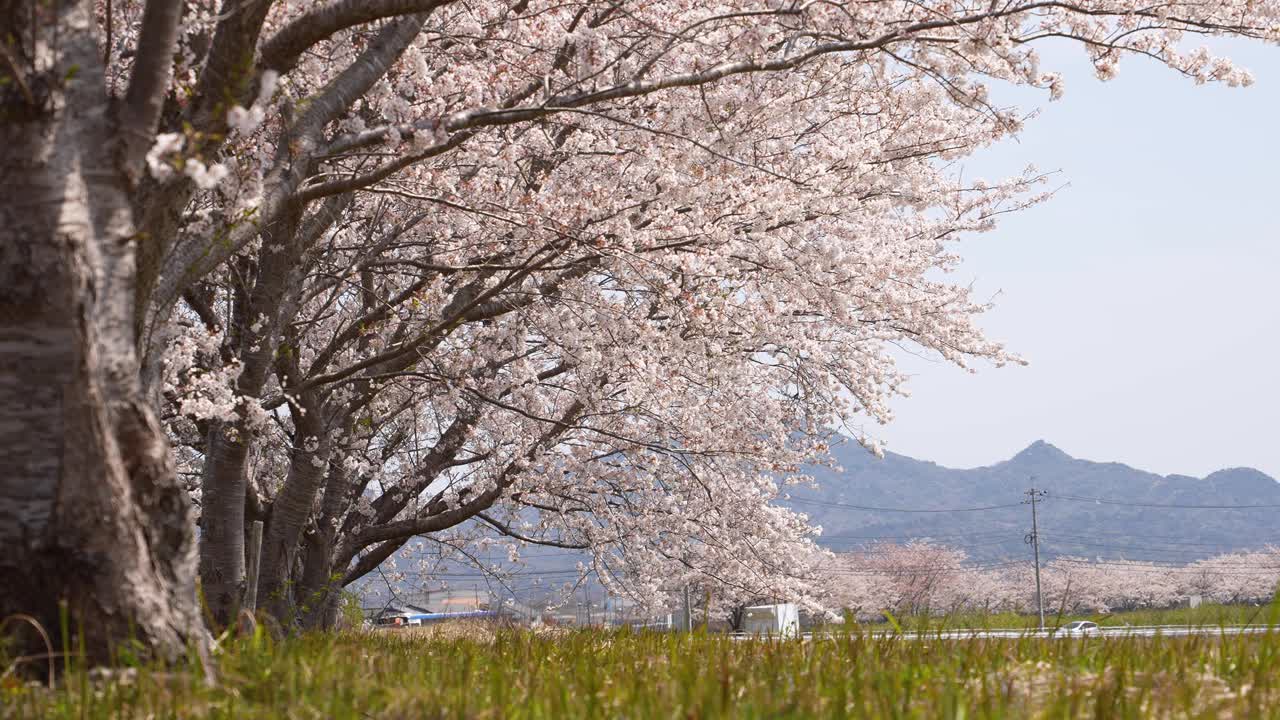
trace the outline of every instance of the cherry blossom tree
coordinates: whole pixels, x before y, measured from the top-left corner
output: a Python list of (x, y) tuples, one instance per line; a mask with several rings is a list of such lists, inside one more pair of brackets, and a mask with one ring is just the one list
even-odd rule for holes
[[(865, 551), (839, 554), (830, 563), (820, 566), (829, 605), (849, 610), (863, 618), (877, 617), (882, 611), (944, 614), (960, 610), (1036, 612), (1034, 568), (1030, 562), (967, 563), (964, 551), (924, 541), (914, 541), (904, 545), (877, 544)], [(1273, 546), (1254, 551), (1227, 553), (1182, 565), (1136, 560), (1060, 556), (1042, 566), (1040, 576), (1046, 613), (1082, 614), (1176, 606), (1194, 595), (1219, 603), (1267, 602), (1275, 597), (1280, 577), (1280, 553)]]
[(864, 551), (840, 554), (825, 570), (830, 578), (833, 605), (853, 612), (858, 617), (873, 617), (885, 611), (899, 615), (912, 614), (951, 613), (963, 608), (993, 608), (1001, 603), (1000, 574), (966, 566), (967, 555), (964, 551), (928, 541), (912, 541), (905, 544), (877, 543)]
[(1078, 557), (1060, 557), (1050, 562), (1042, 571), (1042, 581), (1046, 610), (1063, 611), (1069, 613), (1098, 612), (1103, 613), (1119, 610), (1168, 607), (1174, 605), (1180, 598), (1176, 573), (1164, 572), (1149, 562), (1111, 559), (1091, 559)]
[(1265, 602), (1276, 597), (1277, 585), (1280, 581), (1280, 550), (1272, 545), (1257, 551), (1228, 553), (1191, 564), (1182, 578), (1181, 593), (1186, 596), (1199, 595), (1205, 599), (1220, 603)]
[(143, 642), (172, 657), (197, 633), (188, 492), (198, 503), (200, 584), (218, 623), (232, 619), (244, 584), (247, 522), (266, 521), (261, 590), (275, 616), (323, 624), (335, 587), (366, 574), (417, 535), (463, 546), (484, 535), (589, 549), (600, 577), (638, 598), (654, 598), (684, 583), (713, 581), (744, 595), (807, 594), (820, 560), (803, 517), (771, 504), (790, 474), (823, 456), (828, 435), (863, 419), (882, 423), (902, 382), (887, 349), (904, 343), (958, 364), (1011, 359), (970, 322), (984, 307), (938, 276), (957, 262), (950, 243), (1035, 200), (1036, 172), (995, 183), (964, 179), (955, 162), (1018, 131), (1023, 114), (989, 99), (991, 80), (1062, 92), (1061, 78), (1040, 68), (1035, 42), (1057, 36), (1079, 41), (1105, 79), (1123, 55), (1144, 55), (1196, 80), (1247, 84), (1248, 74), (1182, 42), (1191, 35), (1278, 38), (1273, 3), (1220, 2), (1155, 8), (1130, 2), (902, 3), (456, 3), (445, 0), (181, 3), (173, 0), (43, 3), (15, 0), (0, 6), (12, 34), (4, 53), (5, 242), (0, 243), (0, 320), (4, 408), (3, 466), (22, 469), (0, 481), (0, 535), (5, 541), (0, 609), (50, 615), (55, 596), (110, 618), (87, 629), (96, 654), (135, 627)]

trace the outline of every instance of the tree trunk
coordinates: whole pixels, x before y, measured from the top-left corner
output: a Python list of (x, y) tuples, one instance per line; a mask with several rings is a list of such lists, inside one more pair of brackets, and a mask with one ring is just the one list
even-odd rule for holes
[[(250, 420), (249, 404), (258, 402), (270, 372), (280, 332), (281, 308), (289, 273), (297, 257), (289, 252), (271, 252), (270, 247), (274, 242), (289, 243), (296, 231), (297, 217), (292, 213), (285, 221), (264, 231), (256, 280), (246, 294), (243, 308), (238, 303), (231, 331), (240, 343), (241, 373), (235, 386), (241, 401), (235, 421), (211, 423), (202, 475), (200, 558), (200, 577), (206, 603), (217, 626), (230, 625), (240, 607), (245, 586), (245, 539), (247, 531), (245, 505), (248, 489), (248, 456), (257, 439), (258, 430)], [(266, 568), (268, 555), (264, 551), (263, 561)], [(265, 589), (260, 583), (259, 598)]]
[(193, 641), (202, 651), (207, 641), (195, 598), (195, 550), (190, 502), (174, 473), (165, 435), (141, 392), (132, 319), (135, 237), (127, 196), (128, 180), (118, 162), (118, 139), (110, 111), (90, 2), (68, 2), (56, 5), (13, 3), (0, 8), (19, 42), (4, 42), (11, 52), (0, 89), (0, 277), (0, 533), (0, 617), (20, 612), (34, 616), (53, 634), (60, 630), (60, 601), (71, 613), (72, 647), (83, 645), (91, 662), (111, 661), (113, 648), (134, 640), (165, 660), (180, 659)]
[(329, 439), (307, 434), (306, 429), (312, 426), (319, 428), (322, 434), (326, 431), (320, 422), (307, 422), (298, 417), (298, 442), (306, 444), (314, 441), (318, 445), (311, 450), (306, 447), (294, 448), (289, 471), (280, 493), (272, 504), (272, 512), (264, 539), (260, 584), (264, 607), (284, 625), (292, 625), (297, 619), (297, 601), (307, 604), (308, 598), (295, 597), (297, 588), (289, 586), (298, 557), (297, 551), (321, 481), (326, 476)]
[(306, 607), (299, 620), (304, 629), (331, 629), (336, 621), (338, 603), (344, 584), (345, 567), (335, 570), (339, 518), (346, 510), (353, 489), (348, 472), (342, 468), (339, 460), (331, 464), (315, 529), (304, 536), (302, 542), (303, 562), (296, 593)]
[(333, 533), (321, 529), (307, 535), (303, 541), (303, 566), (298, 584), (297, 594), (302, 601), (303, 607), (298, 619), (302, 629), (315, 630), (333, 629), (337, 618), (338, 605), (343, 587), (343, 573), (333, 573), (334, 546)]
[(247, 431), (245, 422), (239, 420), (231, 422), (212, 421), (206, 443), (207, 450), (202, 470), (199, 557), (199, 571), (203, 596), (215, 627), (229, 626), (240, 606), (244, 590), (246, 566), (245, 547), (245, 503), (247, 483), (247, 459), (252, 435)]

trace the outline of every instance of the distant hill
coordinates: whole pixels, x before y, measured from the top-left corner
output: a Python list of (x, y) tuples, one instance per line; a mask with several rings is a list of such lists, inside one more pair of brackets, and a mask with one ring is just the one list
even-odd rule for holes
[[(881, 460), (851, 441), (832, 451), (841, 470), (812, 469), (822, 487), (793, 490), (791, 506), (807, 513), (824, 531), (822, 543), (833, 550), (855, 549), (878, 539), (926, 538), (966, 549), (974, 560), (1029, 555), (1023, 538), (1031, 529), (1030, 507), (1022, 504), (1029, 486), (1048, 491), (1038, 508), (1043, 554), (1183, 562), (1231, 550), (1280, 544), (1280, 482), (1251, 468), (1224, 469), (1202, 478), (1179, 475), (1162, 476), (1120, 464), (1077, 459), (1041, 439), (1009, 459), (984, 468), (955, 469), (889, 452)], [(1272, 505), (1268, 508), (1224, 509), (1161, 507), (1182, 505)], [(899, 512), (858, 509), (850, 506), (948, 511), (942, 512)], [(949, 509), (994, 507), (986, 510), (953, 511)]]
[[(1280, 483), (1255, 469), (1241, 468), (1222, 470), (1201, 479), (1182, 475), (1161, 476), (1124, 465), (1075, 459), (1047, 442), (1037, 441), (1010, 459), (990, 466), (970, 469), (953, 469), (889, 452), (881, 460), (851, 441), (834, 448), (833, 457), (842, 470), (811, 468), (820, 488), (792, 488), (790, 504), (824, 529), (819, 543), (834, 551), (855, 550), (880, 540), (930, 539), (967, 550), (972, 560), (1030, 559), (1031, 548), (1023, 542), (1032, 525), (1024, 493), (1031, 485), (1049, 491), (1039, 509), (1042, 557), (1065, 555), (1181, 563), (1229, 551), (1280, 543)], [(429, 587), (434, 602), (496, 595), (534, 601), (570, 579), (577, 562), (587, 559), (579, 552), (549, 548), (530, 549), (512, 587), (484, 579), (472, 568), (450, 564), (426, 582), (408, 580), (395, 583), (399, 592), (421, 594)], [(362, 584), (370, 606), (386, 600), (385, 586), (376, 574)], [(1149, 505), (1271, 505), (1275, 507), (1242, 510), (1153, 507)], [(858, 509), (852, 506), (947, 511), (941, 512), (898, 512)], [(505, 566), (499, 554), (485, 556), (485, 562)], [(596, 583), (588, 583), (596, 603), (603, 595)], [(988, 510), (953, 512), (953, 508), (994, 507)], [(1102, 504), (1068, 498), (1098, 498)]]

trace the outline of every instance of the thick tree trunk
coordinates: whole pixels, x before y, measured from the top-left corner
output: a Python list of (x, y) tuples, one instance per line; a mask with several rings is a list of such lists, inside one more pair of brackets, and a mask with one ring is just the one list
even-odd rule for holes
[[(248, 489), (248, 458), (259, 432), (251, 422), (248, 404), (258, 402), (269, 376), (280, 331), (281, 309), (289, 274), (297, 256), (287, 252), (271, 252), (272, 243), (291, 243), (299, 218), (291, 214), (286, 220), (263, 232), (263, 250), (259, 253), (257, 278), (246, 297), (244, 308), (237, 308), (232, 331), (242, 347), (239, 355), (243, 369), (237, 381), (236, 392), (242, 399), (237, 419), (231, 422), (211, 424), (202, 476), (200, 558), (200, 577), (206, 603), (217, 625), (224, 626), (231, 623), (240, 607), (245, 586), (245, 539), (247, 530), (245, 508)], [(259, 597), (263, 598), (264, 587), (259, 583)]]
[(265, 608), (283, 624), (291, 624), (297, 621), (298, 602), (308, 603), (307, 597), (295, 597), (296, 588), (289, 584), (298, 557), (297, 553), (304, 529), (311, 514), (316, 494), (327, 469), (329, 444), (327, 437), (305, 434), (309, 426), (316, 426), (322, 434), (326, 432), (321, 423), (300, 422), (298, 428), (298, 439), (305, 446), (294, 450), (289, 472), (280, 493), (272, 505), (272, 512), (264, 540), (260, 586)]
[(328, 629), (333, 627), (337, 617), (338, 602), (344, 585), (345, 568), (335, 568), (336, 551), (340, 517), (346, 510), (353, 492), (349, 474), (335, 461), (331, 466), (315, 528), (304, 536), (302, 542), (302, 567), (297, 586), (297, 593), (305, 607), (298, 620), (304, 629)]
[(71, 610), (73, 630), (93, 661), (110, 661), (113, 647), (133, 639), (168, 661), (181, 657), (193, 642), (203, 650), (206, 638), (195, 597), (195, 550), (190, 502), (175, 476), (165, 435), (140, 390), (132, 317), (135, 239), (113, 121), (110, 113), (89, 2), (18, 7), (45, 27), (30, 33), (30, 57), (18, 57), (5, 71), (0, 129), (0, 615), (31, 613), (53, 634), (59, 631), (60, 601)]
[(297, 592), (303, 606), (298, 621), (304, 629), (320, 630), (333, 627), (337, 614), (338, 601), (343, 587), (341, 573), (335, 575), (333, 571), (334, 547), (333, 537), (335, 533), (322, 527), (306, 535), (303, 540), (303, 559), (301, 573), (297, 586)]
[(199, 557), (199, 572), (204, 600), (216, 626), (225, 626), (231, 623), (240, 606), (245, 588), (246, 557), (245, 552), (245, 504), (247, 484), (247, 459), (252, 436), (246, 428), (246, 423), (242, 421), (232, 422), (212, 421), (206, 441), (206, 454), (202, 470)]

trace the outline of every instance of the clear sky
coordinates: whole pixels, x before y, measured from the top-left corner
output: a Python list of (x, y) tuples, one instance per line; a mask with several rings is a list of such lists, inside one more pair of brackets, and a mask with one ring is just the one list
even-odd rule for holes
[(1254, 72), (1256, 84), (1243, 90), (1195, 83), (1139, 57), (1122, 61), (1117, 79), (1099, 83), (1079, 49), (1052, 47), (1042, 51), (1046, 68), (1065, 71), (1066, 96), (1051, 104), (1044, 95), (1004, 94), (1024, 108), (1041, 107), (1019, 138), (967, 161), (965, 175), (994, 179), (1031, 164), (1043, 170), (1059, 170), (1063, 189), (1048, 203), (1007, 219), (996, 232), (967, 239), (958, 247), (966, 262), (955, 280), (974, 283), (980, 298), (995, 296), (997, 307), (981, 320), (988, 333), (1031, 361), (1029, 367), (980, 368), (977, 375), (907, 357), (912, 397), (895, 402), (896, 419), (890, 426), (867, 429), (884, 440), (889, 450), (955, 467), (986, 465), (1007, 458), (1036, 439), (1045, 439), (1076, 457), (1124, 463), (1155, 472), (1203, 475), (1223, 467), (1252, 466), (1280, 479), (1280, 141), (1280, 47), (1233, 43), (1214, 47)]

